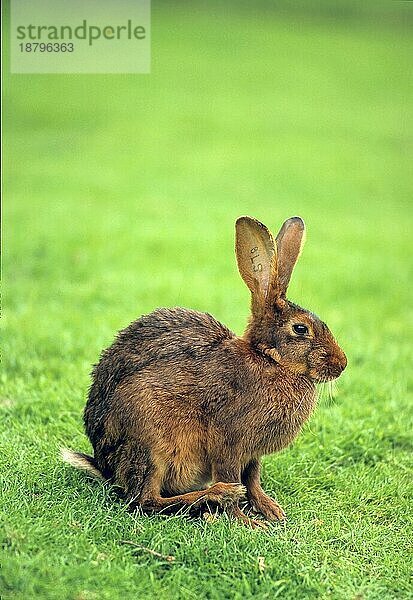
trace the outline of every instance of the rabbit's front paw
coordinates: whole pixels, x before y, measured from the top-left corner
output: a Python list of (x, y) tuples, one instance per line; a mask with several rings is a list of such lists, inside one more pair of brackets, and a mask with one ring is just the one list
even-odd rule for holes
[(249, 498), (250, 503), (255, 511), (261, 513), (267, 520), (272, 521), (280, 521), (285, 519), (286, 515), (284, 511), (280, 505), (266, 494), (263, 493)]

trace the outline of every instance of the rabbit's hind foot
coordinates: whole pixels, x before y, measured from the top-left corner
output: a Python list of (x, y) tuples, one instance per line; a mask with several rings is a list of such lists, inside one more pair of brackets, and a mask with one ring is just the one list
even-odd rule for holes
[(203, 490), (198, 490), (170, 497), (162, 497), (157, 494), (150, 495), (143, 499), (141, 505), (144, 510), (148, 510), (152, 512), (159, 512), (171, 509), (179, 509), (185, 507), (191, 508), (200, 506), (209, 502), (224, 508), (233, 507), (237, 504), (239, 500), (245, 497), (245, 487), (238, 483), (224, 483), (218, 482)]

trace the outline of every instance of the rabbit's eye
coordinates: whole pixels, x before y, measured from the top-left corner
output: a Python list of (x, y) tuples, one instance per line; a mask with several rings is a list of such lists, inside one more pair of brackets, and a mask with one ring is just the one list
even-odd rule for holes
[(306, 325), (302, 324), (294, 324), (292, 327), (294, 332), (297, 334), (302, 335), (304, 335), (308, 333), (308, 328)]

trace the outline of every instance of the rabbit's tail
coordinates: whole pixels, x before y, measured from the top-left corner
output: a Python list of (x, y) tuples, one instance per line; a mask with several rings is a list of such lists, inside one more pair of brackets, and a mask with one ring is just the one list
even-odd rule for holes
[(62, 447), (61, 452), (61, 456), (64, 462), (65, 462), (76, 468), (86, 471), (90, 474), (99, 479), (104, 480), (106, 479), (103, 474), (98, 467), (96, 460), (92, 457), (86, 454), (80, 452), (76, 452)]

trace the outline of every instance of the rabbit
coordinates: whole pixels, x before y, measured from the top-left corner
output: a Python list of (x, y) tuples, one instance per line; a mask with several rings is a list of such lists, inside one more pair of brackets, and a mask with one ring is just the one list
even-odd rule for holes
[(244, 334), (240, 338), (209, 314), (183, 308), (161, 308), (135, 321), (118, 334), (113, 344), (103, 352), (92, 373), (93, 379), (84, 413), (85, 429), (94, 449), (94, 457), (64, 449), (64, 460), (120, 487), (129, 506), (152, 512), (208, 505), (218, 506), (251, 527), (260, 527), (265, 522), (248, 516), (241, 510), (240, 501), (246, 499), (252, 509), (269, 521), (282, 520), (286, 516), (280, 505), (263, 491), (260, 481), (260, 460), (262, 456), (282, 450), (293, 441), (312, 412), (316, 402), (316, 384), (337, 378), (346, 367), (347, 359), (328, 328), (316, 315), (287, 300), (286, 294), (291, 275), (304, 242), (305, 226), (301, 217), (292, 217), (284, 222), (275, 240), (266, 226), (251, 217), (243, 216), (236, 220), (236, 255), (239, 271), (251, 294), (251, 315)]

